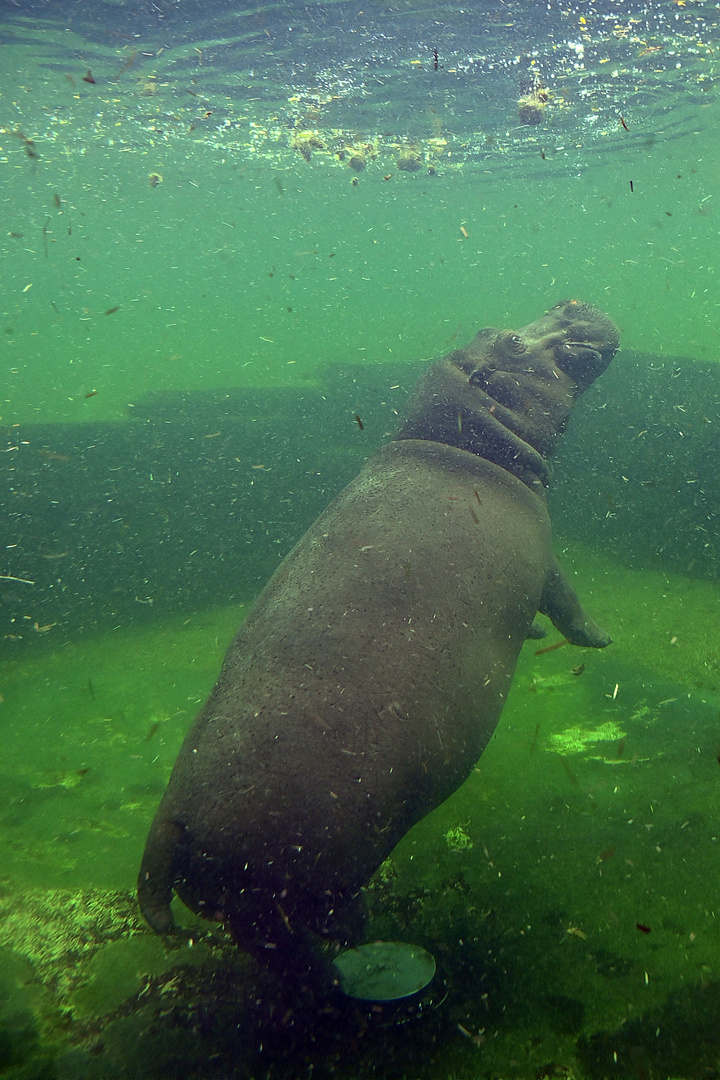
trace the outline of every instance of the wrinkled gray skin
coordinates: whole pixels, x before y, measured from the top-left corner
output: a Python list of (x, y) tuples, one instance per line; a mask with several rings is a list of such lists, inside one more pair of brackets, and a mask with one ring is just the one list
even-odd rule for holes
[(619, 342), (614, 324), (593, 306), (571, 300), (519, 331), (482, 330), (470, 345), (433, 364), (420, 384), (398, 437), (380, 450), (307, 532), (274, 574), (227, 653), (218, 682), (187, 736), (147, 840), (139, 878), (140, 907), (153, 929), (164, 934), (174, 926), (170, 906), (173, 889), (188, 907), (211, 919), (225, 921), (239, 945), (292, 976), (324, 965), (316, 940), (350, 941), (354, 898), (404, 834), (465, 781), (494, 731), (508, 694), (519, 651), (539, 610), (575, 645), (603, 648), (611, 639), (588, 617), (554, 558), (546, 503), (547, 461), (578, 397), (610, 362)]

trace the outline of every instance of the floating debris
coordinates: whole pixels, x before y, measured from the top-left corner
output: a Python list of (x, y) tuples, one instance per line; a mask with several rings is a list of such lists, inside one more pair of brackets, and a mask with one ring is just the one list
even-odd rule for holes
[(527, 126), (533, 126), (542, 123), (546, 109), (551, 99), (547, 88), (543, 85), (538, 76), (534, 75), (528, 90), (518, 101), (518, 115), (520, 123)]
[(420, 150), (417, 148), (410, 148), (401, 154), (396, 163), (398, 169), (403, 171), (414, 172), (418, 171), (422, 168), (424, 163)]
[(539, 656), (556, 650), (569, 644), (568, 639), (563, 639), (563, 640), (542, 648), (535, 651), (535, 656)]
[(317, 134), (313, 133), (303, 132), (296, 137), (293, 143), (293, 147), (300, 152), (305, 160), (310, 161), (314, 150), (324, 150), (325, 146), (324, 142)]

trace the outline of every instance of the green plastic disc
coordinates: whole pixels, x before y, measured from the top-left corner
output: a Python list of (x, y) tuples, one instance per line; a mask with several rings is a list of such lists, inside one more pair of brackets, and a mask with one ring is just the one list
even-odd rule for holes
[(390, 1001), (408, 997), (417, 993), (429, 984), (435, 974), (436, 964), (432, 955), (420, 946), (399, 942), (386, 942), (378, 941), (345, 951), (335, 959), (335, 966), (339, 973), (341, 989), (347, 996), (363, 1000)]

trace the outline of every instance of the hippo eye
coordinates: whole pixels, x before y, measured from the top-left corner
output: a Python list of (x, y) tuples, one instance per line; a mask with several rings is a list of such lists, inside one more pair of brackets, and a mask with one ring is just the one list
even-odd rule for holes
[(496, 338), (493, 347), (495, 354), (507, 358), (522, 355), (528, 348), (518, 335), (511, 331), (506, 330), (500, 332)]

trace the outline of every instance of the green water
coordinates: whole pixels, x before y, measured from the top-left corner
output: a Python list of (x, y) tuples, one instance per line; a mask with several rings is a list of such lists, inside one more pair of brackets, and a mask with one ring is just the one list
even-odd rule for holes
[[(402, 138), (388, 139), (360, 175), (337, 159), (338, 136), (323, 135), (325, 148), (303, 159), (285, 125), (252, 120), (254, 105), (212, 100), (207, 110), (157, 73), (158, 62), (142, 58), (110, 86), (82, 84), (78, 61), (56, 72), (21, 68), (4, 95), (4, 132), (0, 137), (0, 195), (7, 228), (1, 242), (7, 370), (3, 416), (8, 422), (118, 418), (142, 395), (167, 388), (290, 383), (315, 378), (318, 366), (340, 358), (379, 364), (391, 358), (428, 358), (463, 343), (488, 322), (521, 325), (562, 296), (586, 296), (612, 313), (621, 328), (624, 346), (662, 353), (712, 357), (718, 320), (716, 208), (720, 150), (718, 107), (712, 98), (691, 117), (695, 128), (678, 140), (664, 140), (656, 122), (628, 138), (628, 149), (617, 148), (617, 115), (603, 120), (614, 151), (607, 155), (561, 127), (512, 132), (513, 169), (504, 168), (503, 146), (487, 167), (464, 166), (453, 146), (454, 114), (439, 93), (431, 114), (424, 103), (418, 110), (417, 129), (436, 174), (401, 172), (396, 164)], [(34, 140), (39, 159), (29, 158), (18, 130)]]
[[(353, 188), (348, 170), (293, 158), (282, 165), (243, 159), (241, 147), (220, 155), (190, 137), (148, 149), (121, 146), (122, 120), (112, 147), (104, 134), (88, 140), (86, 154), (68, 159), (56, 145), (41, 163), (28, 162), (18, 141), (6, 139), (5, 214), (22, 239), (3, 239), (6, 345), (11, 368), (6, 385), (4, 420), (120, 418), (132, 402), (153, 390), (294, 382), (315, 378), (318, 366), (339, 358), (378, 363), (391, 359), (431, 357), (467, 341), (478, 327), (498, 321), (520, 326), (562, 296), (589, 296), (613, 313), (626, 346), (678, 355), (712, 356), (717, 324), (717, 229), (713, 215), (720, 169), (717, 127), (671, 145), (620, 156), (573, 175), (515, 180), (460, 170), (432, 177), (398, 173), (391, 163), (374, 167)], [(147, 180), (153, 170), (165, 177), (154, 190)], [(44, 256), (42, 226), (48, 218), (48, 258)]]
[[(712, 887), (720, 861), (715, 815), (720, 687), (713, 641), (718, 590), (684, 580), (620, 570), (583, 550), (569, 550), (564, 557), (577, 585), (616, 638), (611, 650), (590, 655), (565, 648), (536, 656), (536, 643), (526, 644), (503, 720), (476, 770), (461, 790), (405, 838), (370, 893), (375, 934), (420, 933), (455, 979), (447, 1029), (432, 1049), (431, 1075), (534, 1075), (553, 1061), (580, 1076), (577, 1036), (619, 1031), (613, 1047), (628, 1070), (634, 1042), (622, 1036), (622, 1025), (638, 1020), (673, 1031), (678, 1016), (668, 1015), (666, 1001), (683, 990), (710, 995), (720, 964), (720, 938)], [(59, 1054), (59, 1075), (95, 1076), (89, 1039), (105, 1029), (109, 1048), (102, 1062), (118, 1075), (176, 1075), (184, 1056), (204, 1076), (195, 1051), (161, 1048), (156, 1066), (133, 1063), (131, 1046), (148, 1022), (141, 1014), (129, 1031), (119, 1030), (123, 1002), (133, 1001), (150, 977), (168, 981), (179, 964), (237, 963), (218, 930), (200, 949), (164, 952), (129, 903), (145, 833), (190, 719), (212, 685), (226, 642), (243, 615), (237, 608), (154, 625), (151, 630), (103, 634), (79, 646), (3, 663), (3, 865), (0, 942), (5, 963), (6, 1018)], [(429, 1074), (398, 1035), (407, 1075)], [(680, 1045), (673, 1058), (695, 1074), (697, 1047)], [(652, 1038), (642, 1052), (654, 1066)], [(86, 1053), (68, 1049), (78, 1040)]]
[[(560, 521), (556, 546), (594, 616), (613, 633), (613, 648), (590, 656), (568, 648), (536, 655), (537, 643), (526, 644), (503, 718), (477, 769), (461, 790), (405, 838), (369, 892), (372, 934), (416, 937), (438, 956), (451, 992), (442, 1007), (411, 1025), (336, 1037), (323, 1030), (315, 1046), (267, 1061), (255, 1043), (233, 1043), (228, 1027), (196, 1012), (214, 977), (247, 1005), (247, 969), (221, 931), (192, 927), (195, 943), (169, 950), (146, 929), (131, 897), (147, 829), (190, 721), (213, 685), (224, 651), (251, 602), (102, 629), (60, 646), (53, 626), (35, 623), (32, 647), (11, 645), (0, 663), (2, 741), (0, 831), (0, 1073), (13, 1077), (340, 1076), (689, 1077), (718, 1075), (720, 1051), (713, 1020), (719, 1003), (720, 935), (715, 912), (720, 685), (717, 584), (650, 569), (631, 571), (588, 546), (564, 546)], [(58, 33), (56, 61), (9, 36), (1, 88), (0, 155), (3, 422), (12, 437), (33, 440), (33, 424), (129, 423), (134, 405), (155, 394), (234, 387), (321, 387), (327, 365), (431, 359), (467, 342), (482, 325), (522, 326), (563, 296), (585, 298), (606, 310), (621, 328), (623, 346), (658, 355), (717, 360), (720, 104), (712, 92), (672, 140), (638, 114), (626, 146), (619, 145), (617, 115), (603, 116), (613, 153), (564, 128), (559, 105), (543, 130), (514, 128), (483, 165), (462, 158), (454, 100), (440, 93), (418, 106), (415, 127), (378, 135), (323, 130), (321, 113), (295, 128), (250, 100), (189, 96), (193, 44), (183, 50), (187, 79), (173, 80), (157, 44), (125, 68), (130, 46), (95, 51)], [(356, 173), (337, 154), (338, 145), (371, 145), (365, 170)], [(424, 167), (414, 174), (397, 168), (398, 154), (411, 142), (421, 147)], [(306, 161), (295, 145), (300, 130), (317, 131), (322, 146)], [(83, 84), (87, 58), (121, 75)], [(702, 57), (714, 77), (717, 51)]]

